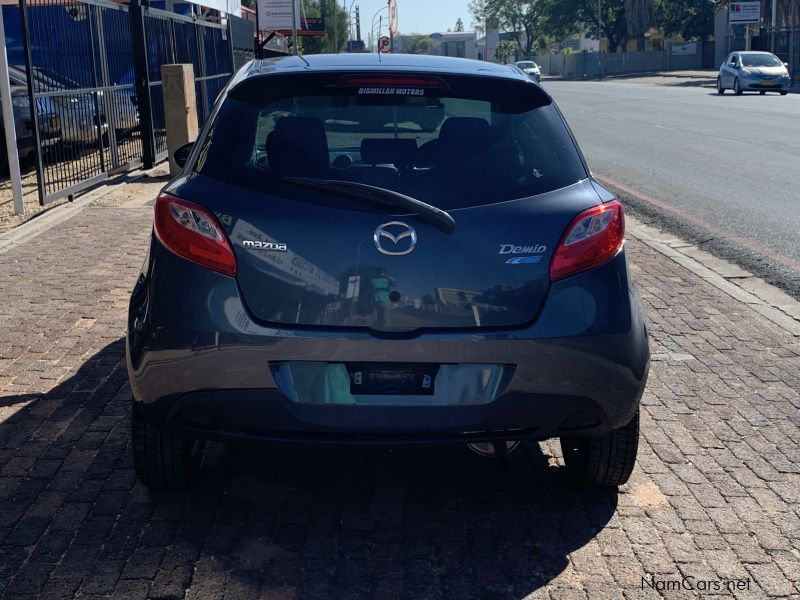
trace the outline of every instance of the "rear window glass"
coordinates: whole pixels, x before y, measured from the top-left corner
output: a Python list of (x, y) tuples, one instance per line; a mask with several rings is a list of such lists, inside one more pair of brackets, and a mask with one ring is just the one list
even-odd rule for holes
[(578, 152), (554, 105), (537, 87), (516, 81), (479, 78), (422, 79), (394, 85), (390, 76), (377, 77), (372, 85), (369, 75), (348, 79), (339, 74), (323, 76), (265, 77), (247, 81), (234, 90), (220, 108), (196, 168), (204, 175), (253, 190), (276, 195), (291, 194), (293, 188), (282, 184), (283, 177), (309, 177), (362, 183), (400, 192), (446, 210), (487, 204), (536, 195), (575, 183), (587, 176)]

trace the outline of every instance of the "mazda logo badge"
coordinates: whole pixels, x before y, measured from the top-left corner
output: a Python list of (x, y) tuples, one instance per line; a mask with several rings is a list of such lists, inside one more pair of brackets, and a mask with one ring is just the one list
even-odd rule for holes
[(377, 250), (383, 254), (393, 256), (397, 256), (406, 255), (413, 251), (417, 242), (417, 235), (414, 228), (405, 223), (397, 221), (391, 221), (383, 224), (376, 228), (373, 238)]

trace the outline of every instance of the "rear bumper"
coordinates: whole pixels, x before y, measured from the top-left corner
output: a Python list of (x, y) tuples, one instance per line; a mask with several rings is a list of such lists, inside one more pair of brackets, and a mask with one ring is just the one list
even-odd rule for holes
[[(149, 265), (132, 294), (127, 345), (128, 365), (135, 407), (146, 418), (206, 438), (233, 438), (324, 443), (380, 443), (473, 441), (499, 439), (544, 439), (560, 435), (599, 435), (628, 423), (637, 410), (649, 367), (647, 333), (639, 297), (630, 289), (624, 252), (599, 269), (555, 282), (535, 323), (517, 329), (428, 332), (402, 337), (390, 337), (361, 330), (268, 327), (253, 320), (241, 302), (235, 280), (188, 264), (161, 248), (157, 242), (152, 247)], [(273, 377), (270, 366), (283, 361), (491, 364), (513, 365), (513, 374), (489, 404), (440, 406), (372, 406), (301, 404), (284, 395)], [(588, 295), (597, 308), (591, 319), (576, 309), (575, 294)]]

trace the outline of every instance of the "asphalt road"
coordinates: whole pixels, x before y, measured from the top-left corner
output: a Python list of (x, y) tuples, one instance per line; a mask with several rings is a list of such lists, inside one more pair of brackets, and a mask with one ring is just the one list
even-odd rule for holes
[(800, 298), (800, 100), (800, 95), (752, 94), (736, 97), (730, 91), (721, 97), (708, 87), (670, 86), (617, 81), (597, 82), (553, 82), (545, 83), (568, 120), (595, 175), (620, 194), (627, 208), (637, 215), (701, 244), (704, 248), (740, 264)]

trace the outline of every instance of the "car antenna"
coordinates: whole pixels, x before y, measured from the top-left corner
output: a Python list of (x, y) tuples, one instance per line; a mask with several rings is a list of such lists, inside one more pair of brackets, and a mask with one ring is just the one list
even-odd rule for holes
[(298, 54), (297, 56), (305, 63), (307, 67), (311, 67), (310, 63), (308, 62), (302, 54)]

